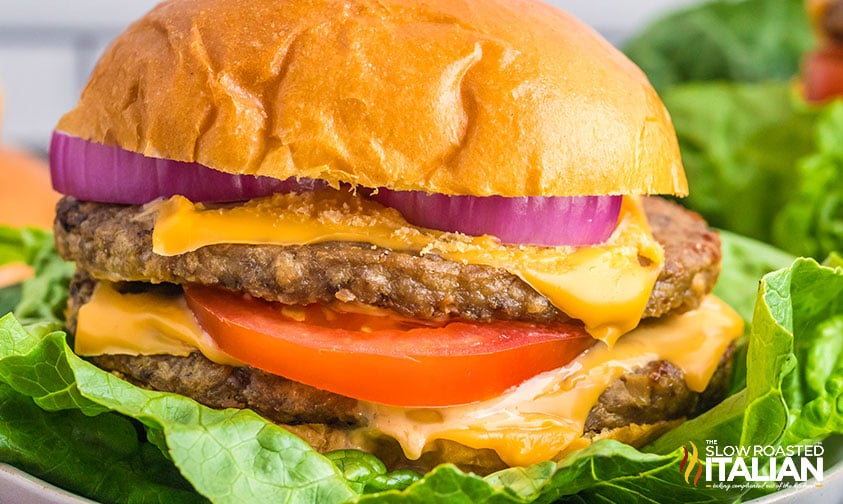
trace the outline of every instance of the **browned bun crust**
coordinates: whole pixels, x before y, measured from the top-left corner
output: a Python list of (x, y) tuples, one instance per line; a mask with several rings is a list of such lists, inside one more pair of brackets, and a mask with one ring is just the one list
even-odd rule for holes
[(96, 142), (112, 144), (151, 156), (198, 162), (225, 172), (260, 174), (282, 179), (294, 176), (451, 194), (522, 196), (648, 193), (686, 194), (687, 188), (673, 128), (666, 110), (642, 72), (592, 30), (561, 10), (534, 0), (353, 0), (251, 0), (247, 3), (228, 0), (165, 1), (119, 36), (101, 58), (77, 107), (62, 118), (56, 129)]

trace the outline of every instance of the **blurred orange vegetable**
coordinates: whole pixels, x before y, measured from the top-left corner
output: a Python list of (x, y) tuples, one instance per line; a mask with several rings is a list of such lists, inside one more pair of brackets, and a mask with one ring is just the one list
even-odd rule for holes
[[(0, 145), (0, 225), (16, 227), (30, 226), (51, 229), (54, 216), (56, 203), (61, 196), (51, 188), (48, 164), (33, 154), (6, 146)], [(32, 275), (31, 267), (18, 263), (0, 266), (0, 286), (18, 282)], [(2, 95), (0, 95), (0, 119), (2, 119)]]
[(0, 145), (0, 224), (14, 227), (33, 226), (51, 229), (55, 211), (55, 205), (61, 195), (52, 190), (47, 163), (33, 155), (23, 151)]

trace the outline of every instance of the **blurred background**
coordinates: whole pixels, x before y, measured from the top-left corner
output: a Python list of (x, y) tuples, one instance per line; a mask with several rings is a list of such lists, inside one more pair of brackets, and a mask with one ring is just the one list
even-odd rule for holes
[[(0, 139), (3, 143), (44, 152), (47, 147), (52, 129), (60, 116), (74, 105), (93, 65), (105, 47), (125, 26), (155, 5), (158, 0), (0, 0), (0, 89), (4, 95), (5, 111), (0, 119)], [(620, 45), (645, 24), (667, 10), (694, 3), (698, 0), (636, 0), (620, 2), (616, 0), (552, 0), (548, 3), (565, 8), (596, 28), (612, 42)]]

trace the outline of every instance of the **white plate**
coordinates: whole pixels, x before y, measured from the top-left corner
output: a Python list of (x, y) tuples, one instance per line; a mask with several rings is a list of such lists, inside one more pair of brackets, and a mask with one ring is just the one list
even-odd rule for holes
[[(835, 436), (822, 443), (825, 449), (824, 464), (827, 468), (821, 486), (817, 486), (815, 482), (809, 482), (807, 486), (789, 489), (746, 502), (749, 504), (798, 504), (843, 503), (843, 436)], [(26, 504), (30, 503), (49, 504), (82, 504), (95, 502), (88, 499), (77, 496), (54, 486), (6, 464), (0, 463), (0, 504)]]
[(0, 463), (0, 504), (27, 504), (31, 503), (48, 504), (80, 504), (95, 502), (85, 498), (77, 496), (34, 477), (14, 467), (4, 463)]

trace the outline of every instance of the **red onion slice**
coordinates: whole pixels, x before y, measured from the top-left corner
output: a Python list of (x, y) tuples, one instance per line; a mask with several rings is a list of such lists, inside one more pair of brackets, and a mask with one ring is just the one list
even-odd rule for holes
[(294, 179), (280, 180), (268, 177), (229, 174), (212, 169), (197, 163), (183, 162), (149, 157), (117, 147), (92, 142), (57, 131), (52, 136), (50, 151), (50, 164), (53, 188), (60, 193), (91, 201), (139, 205), (161, 197), (167, 198), (178, 193), (195, 202), (221, 202), (247, 200), (279, 192), (306, 191), (325, 186), (324, 182), (311, 179)]
[(615, 229), (620, 211), (622, 196), (527, 197), (475, 196), (454, 196), (416, 191), (396, 191), (380, 188), (372, 197), (381, 203), (399, 211), (408, 222), (418, 226), (445, 231), (455, 231), (470, 235), (494, 235), (506, 244), (529, 244), (545, 246), (572, 246), (591, 245), (604, 242)]
[[(270, 195), (277, 192), (308, 191), (328, 186), (325, 182), (313, 179), (279, 179), (224, 173), (199, 164), (149, 157), (117, 147), (92, 142), (55, 131), (51, 140), (50, 161), (53, 187), (57, 191), (83, 200), (136, 205), (179, 194), (197, 202), (221, 202), (246, 200)], [(381, 188), (373, 197), (383, 204), (395, 208), (412, 224), (433, 229), (476, 235), (491, 234), (508, 244), (529, 244), (549, 246), (572, 245), (590, 245), (605, 241), (615, 228), (621, 205), (622, 196), (532, 197), (507, 198), (498, 196), (481, 197), (434, 194), (417, 191), (397, 191)]]

